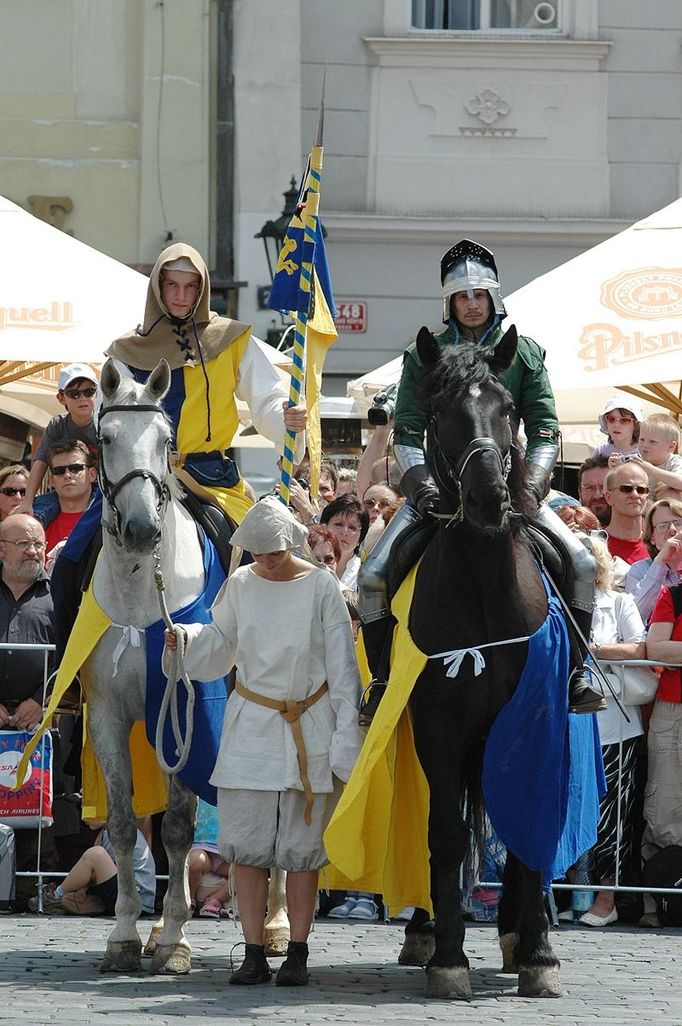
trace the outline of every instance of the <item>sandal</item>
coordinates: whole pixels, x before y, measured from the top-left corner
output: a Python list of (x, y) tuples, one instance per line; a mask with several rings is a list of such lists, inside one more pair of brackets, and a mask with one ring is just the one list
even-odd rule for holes
[(368, 921), (374, 921), (378, 920), (378, 908), (373, 899), (366, 897), (361, 897), (356, 903), (354, 907), (349, 914), (349, 918), (356, 919), (360, 919)]
[(328, 911), (327, 916), (331, 918), (348, 918), (355, 907), (357, 902), (354, 897), (347, 896), (344, 902)]
[(220, 901), (214, 897), (208, 897), (203, 904), (199, 916), (202, 918), (208, 918), (217, 919), (220, 917), (221, 905)]

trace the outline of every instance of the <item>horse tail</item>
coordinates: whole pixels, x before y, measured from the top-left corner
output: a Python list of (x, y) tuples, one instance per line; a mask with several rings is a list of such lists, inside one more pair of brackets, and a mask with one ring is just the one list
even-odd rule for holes
[(462, 805), (461, 814), (466, 826), (470, 843), (467, 845), (463, 868), (465, 879), (474, 877), (483, 863), (486, 834), (486, 813), (482, 785), (482, 776), (483, 758), (486, 740), (482, 738), (469, 748), (461, 766), (462, 780)]

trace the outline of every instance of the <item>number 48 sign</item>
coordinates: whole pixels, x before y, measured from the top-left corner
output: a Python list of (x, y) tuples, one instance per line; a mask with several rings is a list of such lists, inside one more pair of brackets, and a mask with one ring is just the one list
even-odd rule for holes
[(337, 316), (335, 321), (338, 332), (352, 332), (361, 333), (366, 331), (367, 325), (367, 304), (364, 302), (348, 301), (337, 301)]

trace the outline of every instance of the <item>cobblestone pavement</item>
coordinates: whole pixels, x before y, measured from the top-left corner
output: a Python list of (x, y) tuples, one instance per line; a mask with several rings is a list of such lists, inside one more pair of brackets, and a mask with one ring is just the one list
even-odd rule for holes
[[(469, 925), (467, 943), (474, 997), (470, 1003), (427, 1000), (424, 995), (424, 973), (421, 969), (397, 967), (396, 958), (402, 938), (402, 926), (318, 921), (311, 939), (311, 984), (303, 989), (227, 986), (230, 949), (242, 936), (231, 922), (193, 920), (187, 930), (194, 952), (193, 972), (183, 977), (100, 974), (97, 967), (112, 921), (26, 915), (0, 918), (0, 1024), (34, 1026), (92, 1024), (112, 1026), (153, 1026), (220, 1022), (309, 1026), (343, 1022), (347, 1024), (463, 1024), (519, 1026), (565, 1026), (651, 1024), (682, 1026), (682, 936), (675, 930), (648, 931), (616, 925), (600, 932), (568, 926), (552, 933), (552, 943), (562, 963), (563, 999), (533, 1001), (515, 996), (515, 979), (499, 974), (500, 956), (494, 926)], [(144, 940), (150, 924), (144, 921)], [(241, 962), (239, 948), (233, 954)]]

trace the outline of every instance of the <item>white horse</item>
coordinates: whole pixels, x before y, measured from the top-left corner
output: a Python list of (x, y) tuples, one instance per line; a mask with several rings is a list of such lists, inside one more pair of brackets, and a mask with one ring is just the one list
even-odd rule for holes
[[(103, 550), (92, 580), (93, 596), (112, 622), (81, 669), (81, 680), (87, 696), (89, 732), (105, 778), (108, 807), (108, 831), (116, 853), (118, 884), (115, 927), (109, 937), (101, 970), (133, 971), (141, 967), (141, 946), (136, 924), (142, 909), (133, 876), (132, 855), (136, 837), (136, 823), (132, 807), (129, 738), (133, 723), (145, 718), (146, 668), (144, 629), (162, 617), (155, 572), (158, 565), (163, 571), (165, 604), (169, 610), (182, 609), (204, 590), (204, 558), (195, 523), (178, 499), (182, 491), (168, 464), (172, 431), (160, 405), (170, 386), (170, 370), (162, 359), (143, 386), (121, 376), (111, 359), (104, 364), (101, 381), (103, 401), (99, 416), (100, 476), (103, 493)], [(145, 951), (152, 954), (152, 971), (179, 974), (191, 970), (191, 948), (183, 932), (189, 909), (187, 858), (193, 839), (196, 797), (175, 774), (171, 773), (168, 806), (162, 822), (162, 839), (168, 856), (169, 878), (161, 922), (155, 925)], [(272, 953), (281, 953), (288, 940), (288, 920), (283, 904), (283, 886), (280, 871), (272, 872), (265, 937)]]
[[(144, 629), (160, 619), (159, 597), (154, 576), (155, 550), (163, 570), (166, 602), (170, 610), (183, 608), (204, 590), (203, 554), (194, 521), (177, 499), (180, 492), (169, 466), (171, 430), (160, 404), (170, 385), (169, 366), (162, 360), (144, 386), (121, 377), (112, 361), (106, 361), (101, 380), (103, 399), (99, 422), (101, 474), (103, 489), (103, 552), (97, 564), (92, 583), (94, 597), (112, 622), (81, 669), (81, 679), (87, 696), (88, 728), (106, 783), (109, 835), (116, 853), (118, 884), (115, 927), (110, 935), (101, 969), (128, 971), (140, 968), (141, 942), (135, 925), (142, 909), (133, 876), (132, 854), (136, 838), (136, 823), (131, 800), (130, 732), (134, 722), (145, 718), (146, 666)], [(169, 881), (164, 903), (164, 922), (153, 957), (152, 970), (173, 973), (189, 972), (191, 951), (183, 930), (190, 905), (185, 868), (194, 830), (196, 798), (175, 774), (170, 779), (169, 800), (161, 831), (169, 862)], [(124, 643), (139, 638), (138, 645)]]

